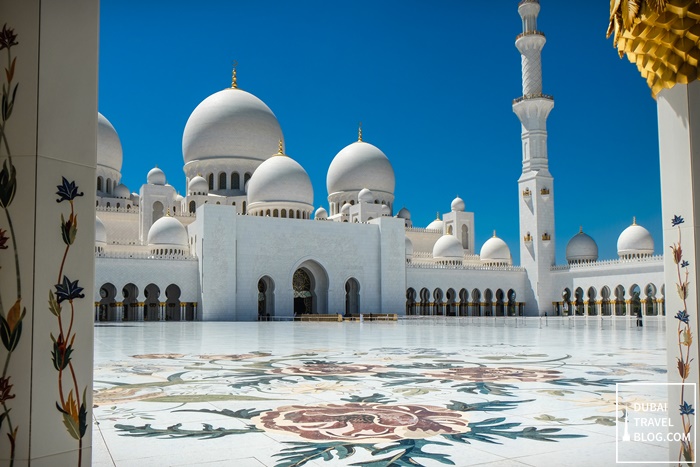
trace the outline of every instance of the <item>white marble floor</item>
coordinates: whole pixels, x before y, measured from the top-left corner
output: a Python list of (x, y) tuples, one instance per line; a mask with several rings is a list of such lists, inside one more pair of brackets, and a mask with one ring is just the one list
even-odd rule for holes
[[(667, 379), (664, 321), (647, 320), (643, 329), (623, 319), (614, 322), (609, 318), (548, 319), (480, 318), (413, 319), (396, 322), (332, 323), (125, 323), (95, 326), (93, 466), (323, 466), (485, 466), (614, 465), (617, 461), (664, 461), (669, 453), (662, 438), (669, 428), (636, 426), (632, 404), (666, 401), (663, 384)], [(631, 441), (622, 441), (625, 424)]]

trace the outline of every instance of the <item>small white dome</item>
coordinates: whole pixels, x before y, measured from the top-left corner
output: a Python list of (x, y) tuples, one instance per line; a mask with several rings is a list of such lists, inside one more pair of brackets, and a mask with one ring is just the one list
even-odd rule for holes
[(148, 172), (147, 177), (147, 182), (148, 184), (165, 186), (166, 182), (166, 178), (163, 171), (157, 167), (155, 167)]
[(577, 262), (597, 261), (598, 257), (598, 246), (593, 238), (586, 234), (581, 229), (579, 233), (572, 237), (568, 243), (566, 249), (566, 259), (568, 263)]
[(482, 262), (497, 263), (511, 263), (511, 256), (509, 248), (505, 242), (494, 234), (494, 236), (485, 242), (480, 251), (480, 258)]
[(451, 210), (454, 211), (464, 211), (465, 209), (465, 202), (459, 197), (457, 197), (452, 201), (451, 206)]
[(99, 217), (95, 216), (95, 243), (102, 244), (107, 244), (107, 235), (106, 228), (104, 224)]
[(113, 194), (115, 198), (118, 198), (127, 199), (131, 197), (131, 194), (129, 190), (125, 185), (120, 183), (114, 190)]
[(340, 212), (342, 213), (340, 214), (345, 214), (345, 215), (349, 214), (350, 209), (351, 207), (350, 203), (345, 203), (341, 208)]
[(399, 218), (411, 220), (411, 216), (410, 212), (407, 208), (403, 207), (399, 210), (397, 216)]
[(454, 235), (443, 235), (435, 244), (433, 248), (433, 259), (454, 260), (460, 260), (463, 258), (464, 252), (460, 242)]
[(315, 211), (314, 218), (316, 220), (325, 220), (328, 218), (328, 214), (326, 209), (322, 207), (320, 207)]
[(121, 170), (123, 157), (122, 148), (119, 137), (115, 129), (108, 119), (98, 112), (97, 141), (97, 164), (113, 169), (120, 173)]
[(617, 244), (618, 255), (621, 257), (632, 256), (644, 256), (653, 255), (654, 251), (654, 241), (649, 231), (643, 227), (637, 224), (635, 219), (632, 225), (626, 228), (619, 236)]
[(175, 201), (177, 202), (181, 202), (184, 198), (183, 196), (178, 193), (177, 195), (176, 193)]
[(381, 207), (381, 212), (383, 216), (391, 216), (391, 208), (385, 204), (384, 203)]
[(149, 245), (165, 245), (188, 246), (188, 237), (186, 229), (180, 221), (170, 216), (164, 216), (154, 222), (148, 233), (147, 240)]
[(444, 223), (441, 219), (437, 218), (437, 219), (433, 220), (426, 228), (430, 230), (436, 230), (443, 231), (444, 229)]
[(356, 191), (366, 188), (376, 193), (381, 192), (389, 193), (393, 196), (395, 185), (395, 175), (390, 162), (385, 154), (375, 146), (361, 141), (357, 141), (343, 148), (334, 158), (329, 167), (327, 175), (327, 190), (329, 195), (337, 192)]
[(412, 242), (408, 236), (405, 236), (405, 254), (406, 258), (412, 258), (414, 250)]
[(285, 155), (278, 155), (263, 162), (255, 171), (248, 183), (247, 195), (249, 206), (259, 202), (296, 202), (313, 206), (313, 189), (308, 174), (298, 162)]
[(197, 175), (190, 180), (188, 186), (188, 195), (207, 195), (209, 191), (209, 187), (208, 183), (206, 179), (200, 175)]
[(358, 197), (358, 202), (363, 203), (370, 203), (374, 202), (374, 196), (370, 189), (364, 188), (359, 192)]
[(209, 96), (196, 107), (190, 116), (183, 132), (182, 148), (185, 165), (191, 161), (227, 157), (242, 157), (256, 159), (262, 161), (267, 159), (276, 152), (279, 141), (283, 139), (281, 128), (274, 114), (266, 104), (255, 96), (243, 90), (228, 88)]

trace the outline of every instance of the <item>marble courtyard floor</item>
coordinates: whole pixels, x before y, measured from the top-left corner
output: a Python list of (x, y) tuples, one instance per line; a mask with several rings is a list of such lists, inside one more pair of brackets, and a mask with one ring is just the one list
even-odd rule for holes
[[(487, 466), (614, 465), (625, 412), (634, 403), (665, 399), (664, 385), (640, 385), (667, 381), (664, 321), (648, 319), (642, 329), (624, 319), (577, 318), (574, 323), (570, 319), (504, 318), (405, 319), (398, 322), (295, 323), (287, 322), (245, 323), (130, 323), (96, 324), (95, 332), (93, 466), (232, 466), (236, 467), (349, 466)], [(631, 444), (620, 443), (619, 460), (666, 460), (667, 443), (651, 436)], [(628, 425), (630, 433), (661, 430)], [(616, 389), (620, 390), (621, 403), (616, 409)]]

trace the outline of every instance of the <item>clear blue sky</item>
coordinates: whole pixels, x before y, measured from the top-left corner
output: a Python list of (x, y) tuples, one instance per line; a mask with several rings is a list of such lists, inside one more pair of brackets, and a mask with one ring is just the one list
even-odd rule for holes
[[(496, 231), (509, 245), (518, 264), (518, 180), (521, 170), (520, 124), (511, 107), (512, 99), (521, 95), (520, 56), (513, 42), (521, 27), (516, 0), (481, 2), (458, 0), (417, 0), (183, 1), (101, 0), (99, 109), (117, 128), (124, 150), (123, 183), (136, 192), (154, 164), (165, 170), (168, 182), (185, 195), (181, 137), (190, 112), (206, 97), (230, 85), (231, 62), (238, 60), (238, 86), (262, 99), (276, 114), (285, 137), (286, 152), (306, 169), (314, 186), (315, 205), (327, 207), (326, 172), (334, 155), (357, 138), (357, 123), (362, 120), (364, 140), (381, 148), (392, 162), (396, 175), (395, 208), (410, 208), (415, 226), (425, 226), (459, 194), (475, 214), (477, 249)], [(538, 26), (548, 37), (543, 53), (544, 92), (555, 97), (555, 107), (548, 119), (550, 170), (555, 178), (557, 263), (564, 263), (566, 242), (582, 227), (598, 242), (601, 259), (616, 258), (616, 238), (634, 217), (654, 235), (657, 254), (662, 252), (661, 215), (656, 104), (635, 66), (620, 58), (605, 35), (608, 19), (608, 2), (575, 2), (542, 0)]]

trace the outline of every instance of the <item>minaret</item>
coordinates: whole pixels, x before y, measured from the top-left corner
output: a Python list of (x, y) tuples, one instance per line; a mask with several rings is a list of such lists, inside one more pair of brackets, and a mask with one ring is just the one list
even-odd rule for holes
[(521, 265), (526, 269), (529, 283), (524, 300), (526, 304), (525, 311), (527, 315), (543, 314), (551, 309), (551, 302), (558, 294), (551, 287), (549, 278), (551, 266), (555, 264), (554, 205), (553, 179), (548, 169), (546, 120), (554, 105), (553, 98), (542, 93), (541, 51), (546, 41), (544, 34), (537, 30), (537, 17), (540, 10), (539, 0), (521, 0), (518, 7), (518, 12), (522, 19), (523, 31), (516, 39), (515, 44), (521, 54), (522, 62), (522, 79), (523, 95), (513, 101), (513, 109), (522, 124), (522, 173), (518, 181), (519, 189), (520, 247)]

